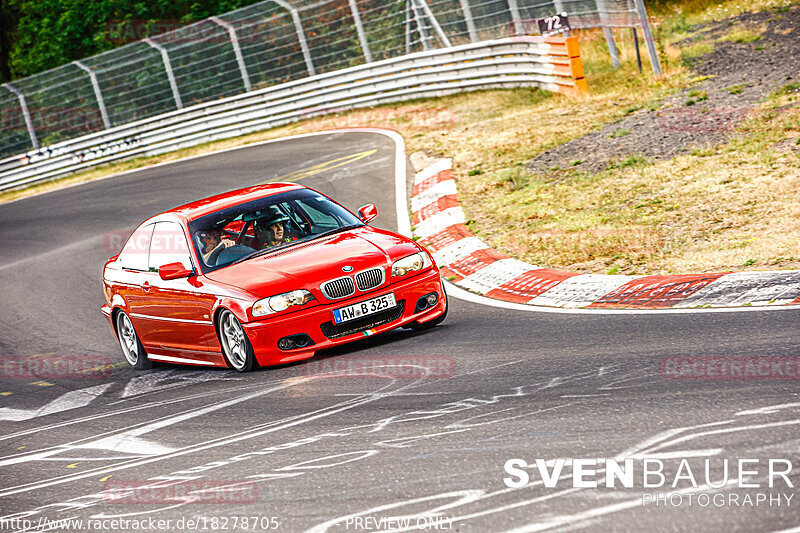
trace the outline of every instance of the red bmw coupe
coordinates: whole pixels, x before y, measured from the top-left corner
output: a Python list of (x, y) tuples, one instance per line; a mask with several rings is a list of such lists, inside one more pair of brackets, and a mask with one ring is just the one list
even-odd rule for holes
[(313, 357), (315, 351), (400, 327), (423, 329), (438, 325), (447, 315), (447, 300), (438, 269), (429, 253), (415, 242), (403, 236), (366, 225), (378, 215), (372, 203), (361, 208), (357, 216), (323, 194), (306, 187), (289, 183), (272, 183), (218, 195), (178, 207), (146, 220), (134, 231), (119, 254), (106, 261), (102, 278), (106, 302), (101, 308), (119, 342), (127, 361), (136, 369), (148, 368), (152, 361), (230, 367), (243, 373), (259, 366), (276, 365)]

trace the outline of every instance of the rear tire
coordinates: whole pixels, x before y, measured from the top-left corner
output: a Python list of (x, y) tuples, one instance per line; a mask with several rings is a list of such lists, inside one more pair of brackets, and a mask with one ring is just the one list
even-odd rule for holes
[(223, 354), (229, 367), (239, 372), (250, 372), (258, 367), (255, 357), (253, 348), (240, 322), (232, 312), (226, 309), (221, 313), (219, 317), (217, 330)]
[(152, 363), (148, 358), (143, 346), (127, 314), (123, 310), (118, 310), (115, 318), (117, 335), (124, 355), (128, 363), (136, 370), (144, 370), (152, 368)]

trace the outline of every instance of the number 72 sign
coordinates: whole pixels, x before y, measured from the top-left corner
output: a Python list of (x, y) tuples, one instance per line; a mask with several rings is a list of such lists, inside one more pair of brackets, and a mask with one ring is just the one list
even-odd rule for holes
[(549, 36), (556, 35), (560, 33), (569, 33), (570, 31), (568, 17), (566, 13), (562, 13), (543, 18), (536, 19), (540, 33), (544, 36)]

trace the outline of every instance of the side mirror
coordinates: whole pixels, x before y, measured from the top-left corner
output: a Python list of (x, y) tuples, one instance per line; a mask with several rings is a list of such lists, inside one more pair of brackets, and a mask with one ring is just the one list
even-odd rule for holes
[(377, 217), (377, 207), (373, 204), (367, 204), (358, 209), (358, 213), (359, 217), (363, 222), (368, 223)]
[(170, 280), (183, 278), (187, 278), (192, 274), (192, 270), (187, 270), (181, 262), (176, 262), (163, 265), (158, 269), (161, 280)]

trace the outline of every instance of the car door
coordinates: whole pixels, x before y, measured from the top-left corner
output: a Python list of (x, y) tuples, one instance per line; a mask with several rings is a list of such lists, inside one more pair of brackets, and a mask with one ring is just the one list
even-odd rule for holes
[(151, 239), (148, 264), (150, 277), (147, 292), (147, 305), (141, 307), (141, 316), (147, 323), (147, 332), (155, 352), (169, 357), (195, 359), (208, 362), (217, 360), (218, 356), (209, 353), (215, 343), (216, 334), (212, 319), (215, 296), (206, 294), (203, 285), (194, 274), (189, 277), (171, 280), (162, 280), (158, 272), (159, 267), (170, 263), (181, 262), (185, 268), (195, 271), (189, 251), (188, 243), (182, 224), (170, 221), (157, 222)]
[(142, 311), (142, 307), (147, 305), (149, 281), (152, 277), (148, 271), (148, 262), (150, 243), (155, 225), (151, 223), (140, 226), (131, 234), (116, 261), (118, 269), (114, 269), (112, 283), (116, 292), (125, 302), (126, 310), (142, 343), (147, 347), (150, 342), (148, 334), (148, 324), (139, 318)]

